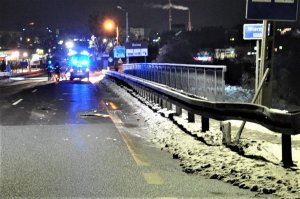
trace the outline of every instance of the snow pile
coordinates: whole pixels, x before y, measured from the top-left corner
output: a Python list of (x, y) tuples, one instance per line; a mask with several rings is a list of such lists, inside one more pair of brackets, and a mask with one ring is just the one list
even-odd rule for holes
[(251, 102), (252, 98), (253, 98), (254, 94), (253, 90), (247, 89), (243, 89), (242, 87), (227, 85), (225, 87), (225, 101), (228, 102)]
[[(253, 140), (251, 136), (256, 136), (255, 131), (260, 130), (258, 125), (250, 124), (249, 126), (254, 128), (245, 133), (247, 139), (242, 139), (240, 145), (235, 147), (227, 147), (222, 144), (222, 133), (220, 130), (220, 122), (214, 120), (210, 120), (210, 130), (204, 133), (200, 131), (201, 117), (195, 117), (195, 123), (188, 123), (186, 111), (181, 117), (173, 117), (170, 110), (160, 109), (157, 105), (153, 105), (153, 111), (147, 106), (151, 106), (150, 102), (143, 101), (147, 105), (142, 104), (123, 89), (114, 84), (108, 80), (103, 80), (104, 84), (117, 94), (127, 101), (131, 107), (135, 109), (135, 113), (141, 118), (149, 130), (149, 135), (142, 137), (146, 137), (163, 150), (170, 152), (174, 159), (179, 159), (184, 172), (203, 175), (214, 179), (218, 179), (244, 189), (249, 189), (258, 193), (273, 194), (283, 198), (299, 198), (300, 188), (300, 170), (283, 168), (280, 164), (280, 155), (274, 155), (273, 147), (280, 145), (277, 143), (271, 143), (259, 138), (259, 141)], [(298, 150), (294, 155), (299, 155), (300, 149), (298, 145), (294, 150)], [(237, 122), (232, 120), (232, 127), (234, 128)], [(144, 101), (141, 97), (137, 96), (140, 100)], [(275, 136), (270, 134), (266, 133), (269, 136)], [(233, 140), (235, 135), (231, 135)], [(251, 135), (249, 139), (246, 135)], [(276, 154), (279, 151), (275, 150)]]

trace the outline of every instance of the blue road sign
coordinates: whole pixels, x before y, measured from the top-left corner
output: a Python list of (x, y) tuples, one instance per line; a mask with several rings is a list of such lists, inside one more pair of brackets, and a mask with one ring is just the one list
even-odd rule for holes
[(246, 17), (246, 19), (261, 20), (265, 20), (284, 21), (296, 21), (297, 19), (298, 7), (298, 0), (247, 0)]
[(125, 58), (125, 46), (115, 46), (113, 51), (114, 53), (114, 58)]
[[(263, 35), (263, 24), (244, 24), (243, 29), (243, 39), (246, 40), (261, 40)], [(270, 26), (268, 26), (268, 35), (270, 35)]]
[(243, 39), (246, 40), (258, 40), (262, 39), (263, 31), (263, 25), (261, 24), (244, 24), (243, 29)]

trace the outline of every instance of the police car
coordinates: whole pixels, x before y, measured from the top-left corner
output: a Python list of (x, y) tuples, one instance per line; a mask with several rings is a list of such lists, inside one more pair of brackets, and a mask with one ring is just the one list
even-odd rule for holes
[(71, 81), (75, 79), (76, 78), (82, 79), (86, 78), (89, 80), (90, 65), (91, 63), (90, 57), (87, 55), (78, 54), (71, 56), (69, 59), (69, 64), (70, 70), (69, 68), (70, 75), (70, 79)]

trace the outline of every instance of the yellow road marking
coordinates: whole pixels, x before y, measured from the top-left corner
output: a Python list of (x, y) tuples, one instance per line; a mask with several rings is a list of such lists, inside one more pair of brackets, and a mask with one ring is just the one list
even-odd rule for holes
[[(138, 166), (149, 166), (150, 164), (143, 155), (138, 152), (137, 148), (131, 138), (126, 134), (125, 129), (122, 124), (123, 124), (119, 117), (107, 111), (119, 132), (124, 141), (127, 146), (127, 147), (133, 158)], [(148, 184), (155, 185), (159, 185), (164, 184), (164, 181), (161, 176), (157, 173), (143, 173), (144, 178)], [(167, 197), (160, 197), (158, 198), (165, 199), (175, 199), (177, 198)]]
[(163, 180), (158, 173), (145, 173), (143, 174), (145, 179), (148, 184), (159, 185), (163, 184), (164, 182)]
[(138, 152), (137, 148), (134, 143), (131, 139), (125, 132), (125, 130), (123, 126), (122, 125), (122, 121), (117, 117), (110, 113), (109, 114), (110, 116), (115, 125), (124, 141), (127, 146), (127, 147), (133, 158), (138, 166), (149, 166), (150, 164), (143, 155)]
[(175, 197), (157, 197), (159, 198), (155, 198), (158, 199), (178, 199)]

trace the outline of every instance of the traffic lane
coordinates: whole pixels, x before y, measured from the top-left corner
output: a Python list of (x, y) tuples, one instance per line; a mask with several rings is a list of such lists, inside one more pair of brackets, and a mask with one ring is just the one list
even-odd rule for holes
[[(52, 125), (34, 121), (32, 116), (25, 126), (2, 126), (4, 140), (5, 168), (1, 181), (5, 182), (1, 188), (1, 196), (22, 196), (35, 197), (39, 196), (66, 197), (151, 197), (182, 196), (187, 197), (208, 196), (212, 197), (221, 195), (230, 196), (244, 195), (246, 193), (217, 182), (183, 174), (175, 161), (168, 160), (165, 154), (151, 147), (145, 150), (144, 143), (132, 138), (124, 132), (120, 135), (116, 131), (115, 125), (120, 126), (119, 122), (112, 124), (110, 119), (106, 117), (90, 117), (80, 118), (77, 124), (78, 118), (72, 119), (70, 123), (60, 123), (62, 120), (55, 122), (59, 116), (52, 118)], [(102, 107), (106, 106), (110, 109), (110, 113), (120, 113), (120, 109), (124, 108), (125, 103), (118, 97), (109, 92), (104, 88), (94, 88), (94, 92), (100, 94), (95, 96), (100, 100), (94, 105)], [(60, 83), (49, 88), (47, 94), (51, 97), (62, 90), (67, 92), (62, 93), (63, 99), (55, 103), (51, 103), (54, 107), (69, 110), (62, 104), (71, 101), (79, 107), (82, 101), (70, 97), (70, 90), (61, 88), (65, 86), (69, 88), (70, 84)], [(134, 159), (137, 155), (144, 160), (144, 164), (139, 165)], [(74, 96), (81, 90), (86, 92), (84, 87), (78, 88), (74, 87)], [(26, 92), (30, 97), (32, 92), (37, 93), (41, 92), (40, 88)], [(64, 119), (69, 114), (61, 110), (61, 114), (65, 113)], [(40, 102), (40, 97), (36, 96), (36, 103)], [(20, 101), (17, 105), (21, 104), (28, 101)], [(145, 163), (146, 156), (150, 157)], [(86, 83), (76, 83), (81, 85)], [(91, 106), (89, 108), (96, 108)]]
[[(1, 197), (63, 197), (91, 197), (132, 196), (132, 191), (136, 187), (135, 196), (141, 190), (147, 191), (145, 182), (135, 165), (114, 125), (108, 117), (92, 118), (78, 118), (77, 111), (95, 110), (99, 103), (94, 103), (97, 99), (97, 89), (93, 89), (90, 84), (80, 83), (73, 84), (67, 83), (60, 83), (56, 85), (49, 85), (25, 91), (17, 95), (12, 96), (11, 100), (22, 97), (23, 100), (14, 105), (22, 109), (12, 107), (8, 108), (8, 113), (14, 110), (13, 117), (1, 127), (2, 159), (1, 193)], [(56, 116), (49, 117), (51, 122), (47, 124), (32, 116), (38, 106), (42, 105), (46, 107), (53, 105), (53, 109), (49, 113), (57, 113)], [(23, 123), (17, 120), (23, 120), (22, 116), (27, 116)], [(23, 115), (17, 113), (24, 108)], [(36, 96), (40, 92), (45, 94)]]
[(142, 175), (130, 156), (122, 139), (116, 130), (113, 124), (103, 123), (96, 125), (65, 125), (25, 126), (21, 128), (9, 126), (2, 127), (1, 138), (2, 136), (2, 154), (1, 197), (97, 197), (127, 197), (132, 196), (132, 190), (145, 190), (146, 183), (143, 180)]
[(53, 83), (46, 80), (48, 78), (40, 76), (42, 77), (27, 78), (21, 77), (11, 78), (10, 80), (4, 81), (0, 81), (0, 100), (4, 100), (10, 96), (11, 95), (15, 94), (24, 90), (28, 89), (41, 85), (43, 85)]
[[(50, 124), (58, 124), (75, 123), (73, 124), (87, 123), (86, 120), (89, 119), (89, 123), (97, 123), (99, 119), (106, 120), (109, 119), (104, 117), (102, 118), (98, 117), (98, 119), (93, 118), (86, 118), (87, 113), (100, 113), (104, 115), (106, 112), (99, 102), (101, 98), (101, 93), (96, 86), (88, 82), (79, 82), (62, 81), (62, 82), (38, 86), (7, 97), (1, 104), (1, 112), (2, 116), (0, 119), (2, 125), (28, 125), (39, 124), (43, 125)], [(15, 103), (22, 99), (22, 101), (16, 104)]]

